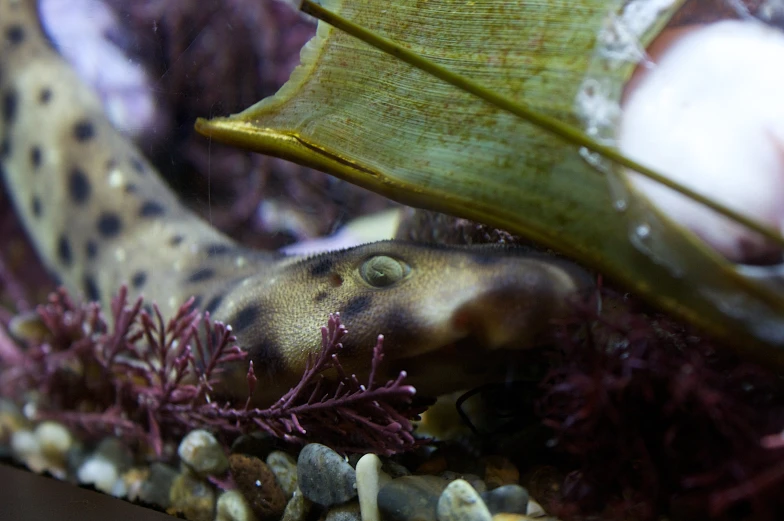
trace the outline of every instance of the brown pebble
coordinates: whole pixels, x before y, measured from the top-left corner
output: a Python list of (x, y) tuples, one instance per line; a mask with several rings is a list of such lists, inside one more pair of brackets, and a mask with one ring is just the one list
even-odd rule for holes
[(256, 516), (260, 521), (278, 519), (283, 512), (286, 505), (286, 499), (282, 490), (276, 481), (274, 475), (267, 465), (257, 457), (240, 454), (234, 454), (229, 457), (229, 465), (232, 476), (238, 488), (245, 498)]
[(415, 472), (416, 474), (437, 475), (442, 473), (447, 470), (447, 462), (446, 458), (442, 453), (424, 462), (416, 468)]
[(540, 504), (547, 505), (558, 498), (560, 494), (561, 483), (563, 483), (564, 476), (559, 470), (552, 466), (548, 466), (544, 465), (535, 467), (526, 473), (521, 479), (521, 483), (529, 492), (531, 498), (535, 498)]
[(506, 485), (514, 485), (519, 484), (520, 474), (516, 466), (508, 459), (501, 456), (488, 456), (483, 458), (485, 465), (485, 471), (484, 480), (487, 486), (490, 490)]
[(210, 485), (198, 478), (187, 474), (180, 474), (174, 479), (169, 493), (170, 507), (165, 510), (171, 515), (183, 514), (189, 521), (212, 521), (215, 502), (215, 492)]
[(503, 513), (499, 513), (492, 517), (492, 521), (534, 521), (534, 519), (526, 515), (518, 514)]

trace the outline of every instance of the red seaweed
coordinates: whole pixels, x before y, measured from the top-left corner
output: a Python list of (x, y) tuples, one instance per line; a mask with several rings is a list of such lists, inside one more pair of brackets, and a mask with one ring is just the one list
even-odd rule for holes
[[(4, 367), (0, 377), (0, 394), (22, 402), (35, 395), (36, 418), (60, 421), (92, 440), (113, 434), (134, 445), (147, 446), (160, 456), (165, 441), (177, 442), (187, 431), (201, 427), (217, 433), (227, 441), (241, 434), (261, 430), (296, 445), (316, 441), (346, 452), (398, 453), (417, 446), (410, 420), (422, 410), (411, 405), (416, 389), (403, 383), (405, 373), (381, 386), (375, 380), (376, 369), (383, 359), (383, 339), (380, 335), (373, 352), (372, 370), (367, 384), (344, 372), (339, 361), (342, 338), (348, 333), (337, 314), (330, 316), (326, 327), (322, 328), (321, 351), (311, 360), (300, 382), (273, 405), (265, 409), (250, 407), (250, 397), (257, 382), (249, 362), (247, 399), (237, 403), (223, 400), (213, 392), (224, 366), (247, 357), (235, 344), (230, 327), (192, 309), (193, 298), (183, 304), (173, 318), (165, 321), (155, 303), (148, 312), (140, 298), (129, 304), (125, 286), (112, 301), (110, 322), (105, 319), (97, 303), (76, 303), (63, 288), (51, 295), (48, 303), (37, 310), (49, 333), (48, 340), (19, 348), (6, 335), (0, 336), (0, 361)], [(332, 369), (339, 375), (336, 383), (323, 377), (323, 372)]]

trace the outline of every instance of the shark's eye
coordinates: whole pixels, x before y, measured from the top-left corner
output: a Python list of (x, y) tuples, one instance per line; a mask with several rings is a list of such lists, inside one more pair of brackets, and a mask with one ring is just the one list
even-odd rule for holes
[(387, 287), (396, 283), (403, 279), (411, 271), (411, 267), (406, 263), (398, 259), (383, 255), (369, 258), (362, 265), (360, 269), (360, 274), (365, 281), (372, 286), (377, 287)]

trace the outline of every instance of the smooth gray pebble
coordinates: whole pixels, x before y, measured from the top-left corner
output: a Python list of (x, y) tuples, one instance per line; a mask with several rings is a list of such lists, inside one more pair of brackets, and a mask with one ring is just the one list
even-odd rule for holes
[(529, 497), (528, 491), (523, 487), (519, 485), (505, 485), (492, 490), (482, 493), (481, 496), (492, 515), (500, 513), (522, 514), (526, 514)]
[(382, 487), (378, 495), (378, 507), (383, 521), (436, 521), (436, 511), (439, 498), (448, 484), (448, 480), (435, 476), (404, 476), (393, 480)]
[(347, 502), (357, 496), (356, 483), (356, 472), (341, 456), (331, 449), (321, 444), (312, 443), (305, 446), (300, 453), (297, 463), (297, 477), (299, 488), (305, 497), (317, 504), (324, 506), (329, 506)]

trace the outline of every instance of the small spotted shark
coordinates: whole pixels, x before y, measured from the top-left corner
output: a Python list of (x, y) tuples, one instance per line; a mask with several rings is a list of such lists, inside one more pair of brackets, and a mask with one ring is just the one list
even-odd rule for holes
[[(349, 331), (340, 358), (346, 370), (366, 376), (378, 333), (385, 335), (386, 377), (405, 369), (421, 394), (431, 395), (466, 388), (506, 374), (513, 355), (550, 340), (550, 321), (568, 315), (570, 298), (590, 287), (590, 278), (578, 267), (567, 261), (500, 246), (451, 247), (398, 241), (383, 241), (307, 257), (257, 251), (242, 247), (191, 213), (181, 204), (136, 147), (109, 124), (99, 100), (62, 59), (41, 28), (35, 0), (0, 0), (0, 95), (2, 99), (0, 164), (6, 189), (42, 260), (67, 288), (106, 305), (122, 284), (127, 284), (132, 296), (141, 295), (158, 303), (165, 314), (171, 314), (191, 295), (198, 307), (232, 326), (240, 346), (249, 353), (259, 379), (254, 402), (260, 405), (272, 402), (300, 379), (309, 355), (320, 347), (320, 328), (331, 312), (339, 312)], [(218, 393), (239, 399), (247, 397), (247, 362), (224, 372)]]

